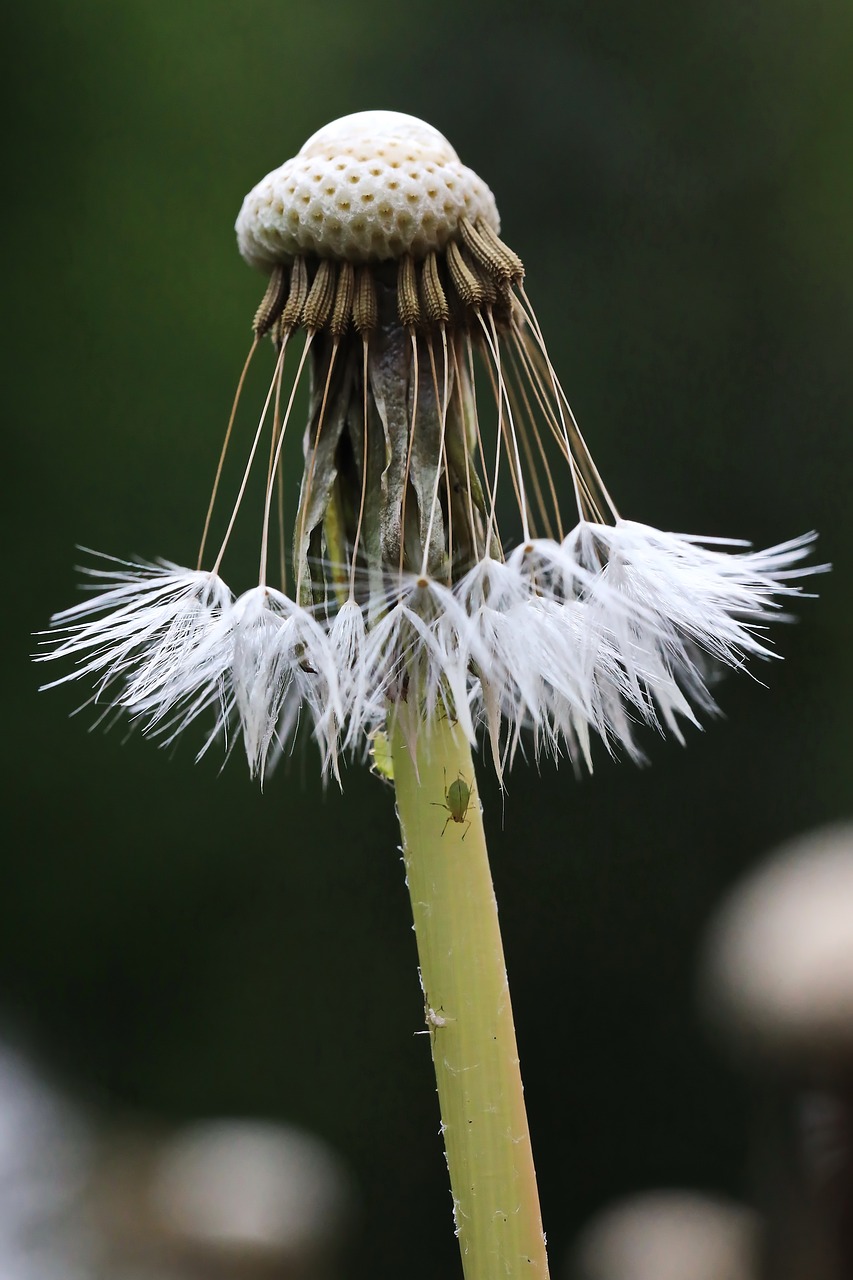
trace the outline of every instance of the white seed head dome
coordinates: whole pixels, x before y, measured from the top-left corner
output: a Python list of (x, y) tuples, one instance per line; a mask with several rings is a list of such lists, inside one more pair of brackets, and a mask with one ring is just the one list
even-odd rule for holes
[(785, 845), (772, 859), (737, 886), (712, 927), (706, 947), (704, 988), (707, 1010), (715, 1024), (739, 1053), (786, 1068), (830, 1067), (840, 1061), (848, 1065), (853, 1057), (853, 824), (819, 831)]
[(572, 1274), (579, 1280), (748, 1280), (755, 1276), (759, 1249), (759, 1226), (756, 1217), (744, 1207), (721, 1199), (693, 1192), (660, 1190), (646, 1193), (616, 1204), (605, 1210), (584, 1230), (576, 1246)]
[(368, 111), (345, 116), (323, 127), (306, 142), (297, 155), (264, 177), (246, 196), (236, 223), (239, 251), (249, 264), (265, 271), (302, 253), (363, 263), (401, 258), (407, 252), (420, 259), (433, 250), (441, 250), (455, 234), (461, 219), (485, 221), (496, 233), (501, 226), (494, 198), (488, 186), (469, 168), (462, 164), (452, 146), (436, 129), (414, 117), (396, 112)]

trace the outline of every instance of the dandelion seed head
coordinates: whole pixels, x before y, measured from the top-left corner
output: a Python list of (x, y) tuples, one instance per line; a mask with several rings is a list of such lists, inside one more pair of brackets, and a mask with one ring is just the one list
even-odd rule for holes
[[(595, 738), (608, 753), (642, 760), (642, 728), (684, 739), (684, 727), (716, 711), (707, 671), (777, 656), (765, 628), (800, 586), (811, 535), (756, 553), (743, 544), (671, 534), (625, 519), (616, 508), (563, 391), (526, 289), (522, 261), (501, 238), (493, 195), (434, 128), (412, 117), (381, 111), (347, 116), (319, 130), (290, 161), (264, 178), (246, 198), (236, 226), (242, 257), (270, 275), (223, 445), (195, 569), (115, 562), (93, 573), (106, 589), (54, 619), (55, 637), (40, 657), (70, 659), (74, 670), (62, 680), (87, 679), (106, 710), (119, 709), (161, 743), (172, 743), (195, 719), (207, 718), (202, 755), (219, 736), (231, 747), (241, 738), (251, 773), (262, 780), (301, 728), (315, 739), (326, 775), (338, 776), (340, 752), (362, 757), (369, 737), (396, 722), (411, 747), (438, 720), (451, 719), (473, 741), (486, 737), (500, 779), (517, 754), (568, 758), (577, 771), (593, 766)], [(283, 524), (286, 438), (300, 381), (310, 382), (296, 525), (289, 540)], [(222, 567), (236, 521), (256, 518), (260, 544), (257, 585), (237, 595), (225, 584)], [(266, 337), (276, 355), (254, 435), (242, 434), (238, 405), (250, 363)], [(225, 451), (244, 439), (242, 477), (223, 505)], [(263, 508), (252, 516), (249, 478), (266, 469)], [(278, 556), (269, 554), (277, 508)], [(210, 555), (207, 534), (222, 539)]]
[(448, 141), (435, 128), (411, 116), (395, 112), (369, 111), (346, 116), (328, 124), (308, 139), (297, 155), (264, 177), (245, 198), (236, 225), (240, 253), (251, 266), (268, 270), (275, 264), (305, 253), (362, 263), (398, 259), (408, 252), (421, 259), (431, 250), (441, 250), (457, 232), (461, 218), (486, 220), (496, 232), (500, 226), (494, 198), (486, 184), (461, 161)]

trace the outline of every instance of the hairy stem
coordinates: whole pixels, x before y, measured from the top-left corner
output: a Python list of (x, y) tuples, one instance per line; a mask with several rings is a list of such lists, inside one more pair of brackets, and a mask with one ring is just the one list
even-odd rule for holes
[(502, 943), (470, 747), (460, 729), (444, 720), (422, 728), (413, 754), (398, 724), (392, 735), (392, 757), (408, 887), (412, 903), (423, 990), (465, 1280), (512, 1280), (516, 1277), (548, 1278), (547, 1261)]

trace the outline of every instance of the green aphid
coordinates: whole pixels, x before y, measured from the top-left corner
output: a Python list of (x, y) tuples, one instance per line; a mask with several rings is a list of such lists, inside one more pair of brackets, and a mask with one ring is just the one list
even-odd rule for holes
[(393, 784), (394, 776), (392, 756), (390, 744), (387, 734), (382, 729), (376, 729), (369, 736), (370, 771), (384, 782)]
[(473, 784), (469, 784), (460, 772), (455, 780), (448, 787), (445, 779), (444, 802), (431, 802), (433, 806), (445, 809), (449, 815), (442, 830), (442, 837), (449, 823), (465, 824), (465, 831), (462, 836), (463, 841), (471, 824), (467, 817), (474, 790)]

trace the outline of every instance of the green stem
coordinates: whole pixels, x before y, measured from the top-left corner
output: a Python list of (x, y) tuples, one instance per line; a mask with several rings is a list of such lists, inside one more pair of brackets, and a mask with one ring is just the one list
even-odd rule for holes
[[(470, 747), (459, 727), (443, 721), (422, 727), (413, 751), (398, 722), (392, 732), (391, 748), (408, 888), (410, 893), (456, 1222), (466, 1280), (512, 1280), (521, 1276), (547, 1280), (548, 1268), (502, 943)], [(462, 815), (468, 786), (471, 800)], [(457, 780), (464, 784), (447, 794)]]

